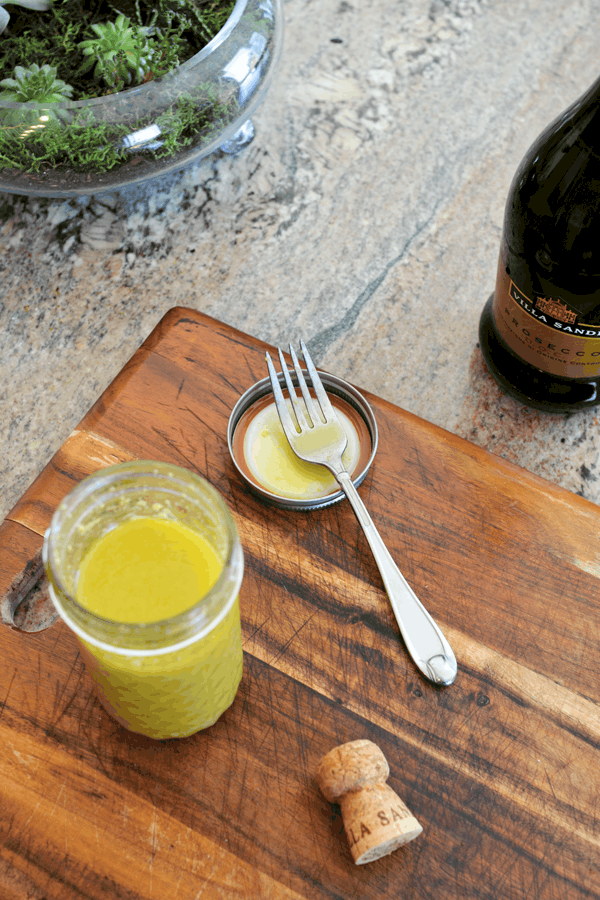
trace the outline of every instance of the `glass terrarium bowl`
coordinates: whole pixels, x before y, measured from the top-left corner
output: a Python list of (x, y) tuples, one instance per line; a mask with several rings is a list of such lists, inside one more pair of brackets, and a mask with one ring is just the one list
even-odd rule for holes
[(0, 102), (0, 191), (46, 197), (70, 197), (120, 189), (182, 168), (220, 149), (231, 154), (253, 138), (254, 131), (250, 116), (262, 100), (273, 77), (283, 41), (282, 0), (237, 0), (227, 23), (199, 53), (159, 80), (103, 97), (46, 105)]

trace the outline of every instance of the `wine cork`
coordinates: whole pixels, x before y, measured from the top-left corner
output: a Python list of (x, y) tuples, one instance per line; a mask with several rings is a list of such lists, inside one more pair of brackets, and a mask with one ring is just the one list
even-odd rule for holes
[(400, 846), (416, 838), (424, 830), (395, 792), (385, 783), (389, 775), (389, 767), (380, 747), (368, 740), (357, 740), (336, 747), (322, 758), (317, 769), (316, 778), (322, 792), (328, 801), (340, 804), (345, 829), (354, 863), (360, 865), (376, 860), (392, 852)]

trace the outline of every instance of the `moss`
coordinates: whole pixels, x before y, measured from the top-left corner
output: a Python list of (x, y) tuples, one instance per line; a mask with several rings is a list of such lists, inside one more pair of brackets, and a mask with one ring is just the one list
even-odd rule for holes
[[(18, 126), (0, 127), (0, 168), (17, 168), (22, 171), (38, 173), (50, 168), (66, 168), (79, 172), (106, 172), (128, 161), (130, 156), (123, 139), (133, 130), (123, 125), (110, 125), (90, 121), (89, 116), (82, 114), (66, 127), (53, 119), (42, 125), (25, 123)], [(216, 95), (213, 89), (207, 86), (201, 94), (181, 96), (159, 119), (141, 119), (136, 125), (136, 130), (142, 130), (152, 124), (157, 124), (162, 131), (156, 149), (139, 151), (158, 159), (173, 155), (212, 133), (217, 133), (235, 113), (236, 103), (233, 99), (223, 102)]]

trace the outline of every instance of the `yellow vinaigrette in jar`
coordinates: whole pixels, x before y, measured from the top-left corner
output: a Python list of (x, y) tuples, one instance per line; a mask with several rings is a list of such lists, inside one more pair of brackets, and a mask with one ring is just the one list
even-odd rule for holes
[[(237, 597), (225, 617), (203, 637), (168, 653), (145, 656), (119, 654), (83, 642), (82, 652), (87, 667), (94, 679), (101, 700), (113, 717), (127, 728), (157, 738), (186, 736), (212, 724), (234, 699), (242, 674), (242, 660), (239, 607)], [(169, 619), (192, 608), (215, 584), (222, 570), (222, 564), (217, 554), (203, 536), (179, 522), (148, 518), (139, 518), (124, 522), (100, 538), (83, 559), (77, 583), (76, 601), (92, 613), (118, 623), (154, 623)]]
[(203, 536), (179, 522), (142, 517), (124, 522), (104, 535), (88, 552), (81, 563), (76, 592), (77, 602), (92, 612), (116, 622), (155, 622), (183, 612), (193, 606), (217, 581), (222, 565), (215, 551)]
[(205, 479), (191, 471), (161, 461), (137, 460), (104, 468), (83, 480), (59, 503), (44, 539), (43, 555), (50, 595), (59, 615), (77, 638), (82, 656), (102, 704), (119, 723), (128, 729), (158, 739), (186, 736), (212, 725), (233, 701), (242, 676), (243, 661), (238, 593), (243, 579), (243, 552), (234, 520), (222, 497)]

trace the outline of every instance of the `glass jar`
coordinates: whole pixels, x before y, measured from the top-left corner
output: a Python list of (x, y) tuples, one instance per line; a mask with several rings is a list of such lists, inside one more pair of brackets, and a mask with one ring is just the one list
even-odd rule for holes
[[(233, 518), (218, 492), (202, 478), (177, 466), (155, 461), (134, 461), (106, 468), (83, 480), (58, 506), (44, 540), (43, 558), (50, 584), (50, 594), (60, 616), (78, 638), (82, 656), (103, 706), (125, 728), (154, 738), (184, 737), (209, 726), (232, 704), (242, 675), (242, 653), (238, 594), (243, 572), (243, 553)], [(212, 588), (190, 608), (159, 621), (141, 622), (114, 621), (89, 610), (76, 599), (78, 582), (84, 560), (100, 540), (120, 525), (136, 519), (160, 519), (160, 527), (168, 528), (167, 522), (190, 529), (213, 549), (222, 568)]]
[(114, 190), (186, 167), (217, 150), (232, 153), (251, 140), (255, 132), (249, 117), (262, 100), (272, 80), (283, 42), (282, 0), (237, 0), (227, 23), (201, 51), (161, 79), (102, 97), (47, 105), (0, 102), (0, 191), (50, 197), (70, 197)]

